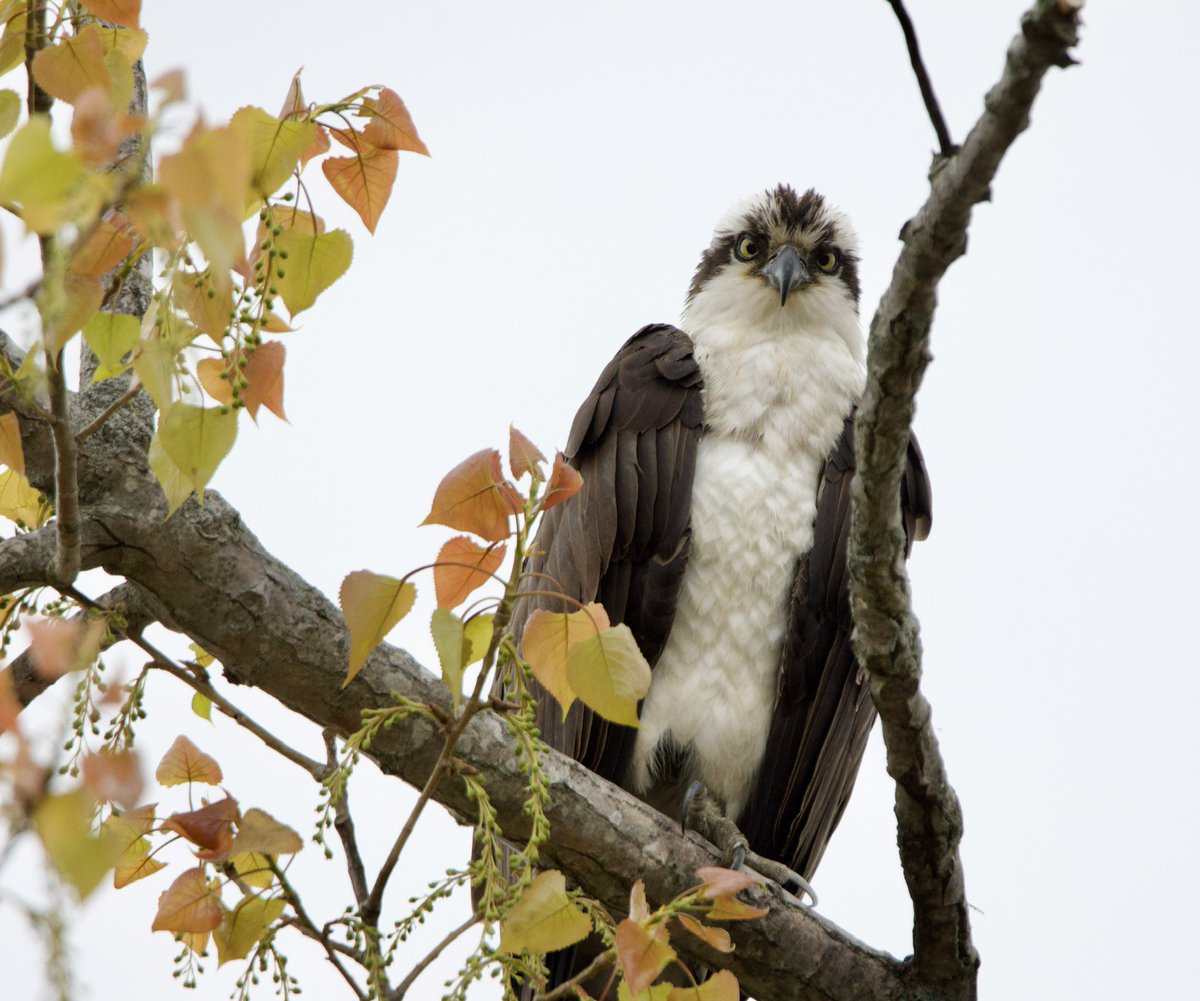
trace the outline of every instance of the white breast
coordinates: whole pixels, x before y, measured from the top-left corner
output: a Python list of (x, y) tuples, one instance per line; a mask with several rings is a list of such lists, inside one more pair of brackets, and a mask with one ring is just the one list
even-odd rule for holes
[(691, 748), (704, 785), (725, 801), (728, 814), (736, 818), (745, 804), (763, 755), (774, 703), (778, 663), (786, 622), (788, 598), (798, 556), (810, 548), (820, 472), (861, 389), (863, 373), (855, 343), (844, 332), (823, 324), (792, 331), (748, 332), (715, 324), (691, 330), (705, 384), (706, 429), (699, 446), (692, 504), (692, 545), (673, 628), (644, 703), (628, 783), (634, 791), (645, 795), (651, 782), (649, 760), (660, 739), (669, 732), (675, 744)]

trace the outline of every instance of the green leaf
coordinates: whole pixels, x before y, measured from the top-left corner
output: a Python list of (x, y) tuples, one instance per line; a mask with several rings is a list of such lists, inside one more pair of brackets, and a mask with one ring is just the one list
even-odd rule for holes
[(225, 913), (222, 923), (213, 933), (218, 953), (218, 967), (230, 961), (244, 959), (261, 939), (273, 922), (277, 920), (284, 910), (285, 902), (281, 897), (268, 898), (248, 893), (232, 910)]
[(211, 722), (211, 714), (212, 704), (210, 699), (199, 692), (195, 692), (191, 701), (191, 709), (197, 716), (207, 721)]
[(650, 668), (637, 646), (629, 627), (622, 623), (571, 646), (567, 654), (566, 681), (581, 701), (607, 720), (638, 727), (637, 704), (645, 695), (650, 685)]
[(233, 447), (237, 431), (237, 412), (231, 409), (223, 414), (220, 408), (204, 408), (176, 401), (161, 415), (158, 432), (167, 455), (191, 482), (202, 501), (204, 488), (211, 479), (220, 463)]
[(526, 889), (501, 923), (500, 952), (511, 954), (526, 950), (536, 953), (544, 953), (567, 947), (585, 938), (591, 932), (591, 920), (567, 897), (564, 875), (555, 869), (541, 872)]
[(94, 314), (83, 328), (84, 340), (100, 360), (101, 365), (92, 381), (99, 381), (117, 374), (123, 369), (122, 360), (134, 347), (140, 336), (140, 322), (136, 317), (124, 314), (101, 312)]
[(451, 693), (455, 710), (460, 705), (462, 694), (462, 683), (464, 660), (464, 628), (461, 619), (447, 608), (438, 608), (433, 613), (431, 619), (431, 631), (442, 669), (442, 680)]
[(8, 135), (15, 127), (19, 119), (22, 106), (22, 99), (16, 91), (6, 89), (0, 91), (0, 139)]
[(167, 454), (157, 431), (151, 440), (148, 452), (149, 467), (162, 487), (168, 503), (168, 518), (193, 492), (192, 484)]
[(295, 120), (281, 121), (260, 108), (249, 106), (238, 110), (231, 119), (230, 126), (242, 136), (249, 150), (252, 164), (252, 187), (262, 199), (267, 199), (288, 179), (302, 155), (315, 138), (318, 128), (315, 123)]
[(75, 155), (56, 151), (50, 137), (50, 121), (48, 115), (36, 114), (12, 136), (0, 173), (0, 202), (14, 202), (20, 204), (20, 214), (29, 229), (42, 234), (48, 234), (73, 217), (72, 195), (83, 183), (88, 172), (81, 160)]
[(339, 603), (349, 631), (351, 641), (348, 673), (344, 684), (348, 684), (355, 677), (369, 655), (392, 629), (411, 609), (416, 597), (416, 587), (411, 583), (364, 570), (351, 573), (344, 579), (339, 592)]
[(276, 285), (285, 304), (293, 316), (313, 305), (319, 295), (343, 274), (351, 264), (353, 245), (349, 234), (341, 229), (318, 235), (307, 234), (295, 228), (283, 232), (276, 240), (276, 248), (287, 253), (283, 277), (277, 279)]

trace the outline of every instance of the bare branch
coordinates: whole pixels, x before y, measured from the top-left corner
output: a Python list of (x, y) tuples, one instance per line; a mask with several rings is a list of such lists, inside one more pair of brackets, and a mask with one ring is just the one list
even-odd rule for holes
[(442, 953), (449, 946), (468, 930), (480, 921), (480, 916), (476, 913), (471, 916), (450, 932), (421, 959), (389, 995), (390, 1001), (400, 1001), (415, 981)]
[[(370, 893), (364, 865), (358, 845), (348, 801), (349, 790), (348, 785), (343, 787), (341, 793), (333, 804), (335, 814), (334, 827), (342, 843), (348, 872), (356, 903), (360, 909), (364, 906)], [(336, 745), (336, 732), (330, 728), (326, 728), (323, 733), (326, 748), (327, 760), (325, 774), (330, 774), (338, 765)]]
[(137, 397), (142, 390), (140, 386), (132, 386), (107, 406), (100, 414), (78, 433), (76, 437), (77, 442), (81, 443), (97, 431), (119, 410), (125, 405)]
[(78, 481), (78, 446), (70, 419), (70, 401), (63, 369), (63, 351), (53, 354), (47, 350), (46, 357), (50, 394), (51, 428), (56, 455), (55, 500), (57, 543), (53, 572), (53, 579), (57, 586), (66, 587), (72, 585), (80, 570), (80, 503)]
[(950, 264), (964, 253), (972, 205), (988, 198), (990, 183), (1005, 152), (1028, 124), (1030, 108), (1049, 67), (1071, 65), (1069, 50), (1077, 41), (1079, 0), (1039, 0), (1022, 18), (1021, 32), (1010, 46), (1002, 79), (986, 96), (985, 111), (956, 155), (935, 162), (929, 200), (902, 230), (903, 248), (871, 326), (867, 385), (856, 423), (857, 471), (849, 558), (857, 656), (869, 671), (872, 694), (881, 717), (890, 773), (897, 783), (896, 804), (901, 859), (914, 907), (914, 970), (918, 984), (945, 999), (974, 998), (978, 958), (971, 940), (959, 845), (962, 829), (960, 807), (948, 779), (931, 723), (929, 705), (919, 690), (920, 641), (903, 566), (905, 540), (898, 504), (916, 392), (929, 359), (928, 340), (936, 302), (936, 286)]
[(905, 40), (910, 59), (926, 109), (938, 139), (941, 156), (946, 157), (953, 155), (959, 148), (953, 143), (921, 54), (914, 26), (901, 0), (888, 0), (900, 24)]

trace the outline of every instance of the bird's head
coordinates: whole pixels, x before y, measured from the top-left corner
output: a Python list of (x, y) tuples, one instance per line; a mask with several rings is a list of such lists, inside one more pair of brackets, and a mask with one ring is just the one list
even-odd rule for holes
[(799, 196), (790, 186), (782, 185), (745, 199), (734, 206), (718, 224), (710, 246), (704, 251), (690, 288), (684, 314), (685, 330), (717, 325), (759, 329), (772, 333), (785, 333), (795, 328), (857, 329), (859, 290), (857, 240), (848, 219), (812, 189)]

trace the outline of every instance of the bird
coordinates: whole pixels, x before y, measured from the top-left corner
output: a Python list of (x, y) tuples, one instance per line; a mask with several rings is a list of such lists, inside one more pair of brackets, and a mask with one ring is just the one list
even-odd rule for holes
[[(780, 184), (739, 201), (722, 216), (691, 280), (679, 325), (653, 324), (636, 331), (608, 363), (574, 419), (563, 454), (584, 481), (578, 495), (544, 514), (527, 563), (540, 594), (518, 604), (518, 621), (540, 606), (562, 612), (598, 600), (613, 624), (627, 624), (652, 670), (637, 729), (607, 722), (576, 700), (567, 714), (540, 688), (536, 719), (544, 741), (671, 816), (689, 812), (698, 791), (743, 834), (748, 850), (810, 881), (847, 804), (876, 714), (867, 684), (852, 652), (847, 563), (854, 414), (865, 384), (865, 339), (859, 314), (861, 291), (857, 237), (847, 217), (816, 192)], [(914, 438), (909, 445), (900, 498), (909, 544), (929, 534), (933, 508), (924, 460)], [(553, 588), (571, 601), (547, 597)]]

